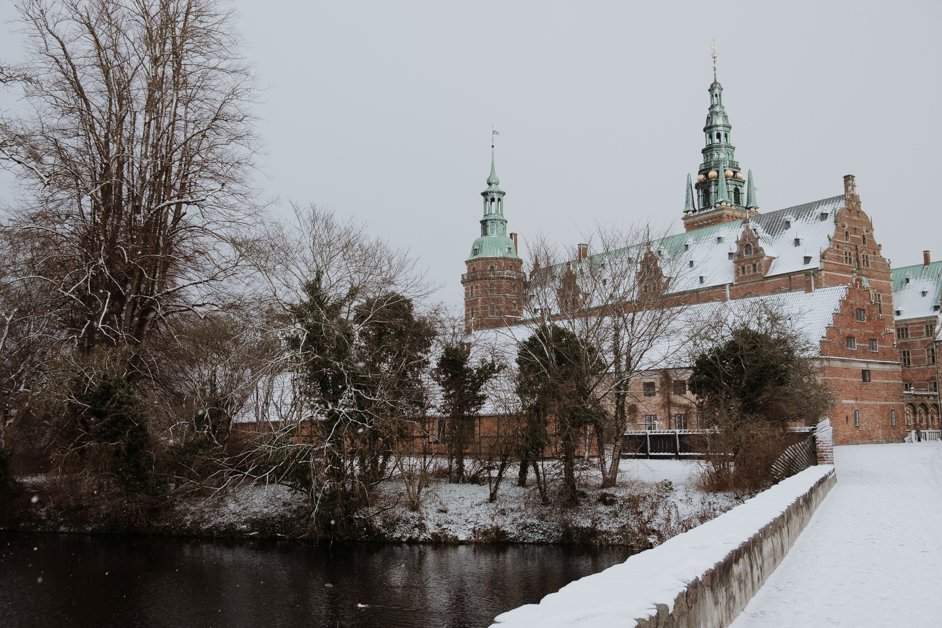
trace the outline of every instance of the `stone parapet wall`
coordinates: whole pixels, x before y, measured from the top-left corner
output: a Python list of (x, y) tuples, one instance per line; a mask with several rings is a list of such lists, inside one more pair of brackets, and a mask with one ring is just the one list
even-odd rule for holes
[(631, 557), (625, 563), (569, 584), (558, 592), (545, 597), (539, 604), (526, 605), (498, 616), (495, 622), (500, 626), (580, 627), (635, 626), (646, 628), (711, 627), (726, 626), (736, 617), (781, 561), (837, 480), (832, 466), (822, 465), (809, 468), (785, 480), (734, 509), (657, 547)]

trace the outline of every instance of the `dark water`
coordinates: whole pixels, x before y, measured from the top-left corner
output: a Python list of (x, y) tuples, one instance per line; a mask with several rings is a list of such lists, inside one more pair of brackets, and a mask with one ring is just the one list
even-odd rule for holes
[(395, 626), (468, 627), (488, 625), (496, 614), (538, 599), (571, 581), (625, 560), (630, 552), (624, 548), (582, 548), (547, 546), (477, 546), (355, 545), (314, 546), (301, 543), (229, 542), (160, 538), (0, 533), (0, 626), (46, 626)]

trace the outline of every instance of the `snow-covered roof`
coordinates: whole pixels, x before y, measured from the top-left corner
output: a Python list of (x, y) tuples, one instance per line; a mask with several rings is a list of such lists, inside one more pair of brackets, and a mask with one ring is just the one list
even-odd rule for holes
[(933, 262), (927, 265), (922, 264), (897, 268), (892, 270), (894, 314), (897, 321), (935, 316), (939, 317), (942, 304), (942, 262)]
[[(650, 240), (650, 248), (658, 257), (662, 272), (669, 277), (668, 292), (677, 293), (735, 283), (735, 255), (738, 241), (746, 225), (754, 230), (766, 255), (774, 259), (766, 276), (775, 276), (820, 268), (821, 252), (828, 247), (834, 230), (835, 214), (845, 203), (844, 194), (754, 216), (747, 221), (735, 220)], [(552, 270), (558, 277), (568, 268), (572, 268), (578, 275), (588, 267), (598, 268), (617, 256), (639, 262), (649, 244), (643, 242), (613, 251), (606, 251), (590, 256), (582, 262), (572, 261), (558, 265)], [(613, 273), (624, 270), (625, 264), (613, 264)]]
[[(674, 313), (666, 329), (650, 342), (639, 364), (639, 370), (688, 367), (699, 352), (721, 340), (718, 335), (743, 323), (759, 323), (758, 318), (770, 312), (780, 315), (804, 345), (805, 355), (811, 358), (820, 354), (820, 343), (847, 293), (847, 286), (838, 286), (807, 292), (788, 292), (727, 301), (711, 302), (667, 310)], [(518, 345), (532, 335), (535, 329), (534, 325), (520, 324), (514, 326), (476, 331), (472, 335), (473, 356), (490, 357), (506, 366), (505, 377), (515, 364)], [(566, 321), (565, 326), (574, 327), (578, 334), (579, 325), (595, 325), (591, 318), (582, 323), (578, 320)], [(696, 331), (704, 332), (699, 338)]]
[(819, 268), (821, 252), (829, 246), (829, 236), (834, 232), (834, 214), (844, 205), (845, 197), (840, 195), (756, 216), (750, 219), (757, 229), (758, 235), (767, 255), (775, 257), (766, 277)]

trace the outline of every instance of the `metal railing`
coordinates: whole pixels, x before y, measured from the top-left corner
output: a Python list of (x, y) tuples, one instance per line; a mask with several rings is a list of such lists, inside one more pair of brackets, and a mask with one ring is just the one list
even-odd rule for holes
[(909, 442), (932, 441), (938, 441), (942, 440), (942, 430), (934, 429), (924, 429), (918, 431), (920, 433), (917, 435), (917, 430), (911, 430), (908, 437)]

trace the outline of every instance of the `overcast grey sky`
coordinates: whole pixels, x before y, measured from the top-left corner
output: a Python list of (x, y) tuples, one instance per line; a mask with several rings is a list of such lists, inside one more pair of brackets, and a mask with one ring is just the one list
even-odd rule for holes
[[(572, 246), (597, 223), (680, 228), (686, 174), (698, 168), (711, 74), (710, 40), (719, 45), (719, 74), (740, 165), (756, 175), (760, 210), (769, 211), (842, 193), (842, 175), (852, 172), (884, 252), (896, 266), (918, 263), (925, 247), (941, 260), (942, 204), (937, 182), (942, 172), (942, 1), (854, 2), (567, 2), (533, 1), (317, 2), (240, 0), (235, 2), (247, 57), (254, 66), (262, 92), (258, 109), (263, 193), (280, 199), (275, 211), (285, 214), (288, 201), (313, 202), (368, 223), (370, 230), (412, 251), (442, 289), (436, 297), (457, 306), (461, 297), (459, 280), (481, 215), (480, 195), (488, 169), (491, 124), (499, 130), (497, 158), (510, 230), (520, 232), (524, 243), (538, 233)], [(8, 20), (14, 15), (8, 0), (1, 5), (0, 58), (18, 60), (18, 37)], [(0, 93), (0, 108), (10, 108), (9, 96)]]

